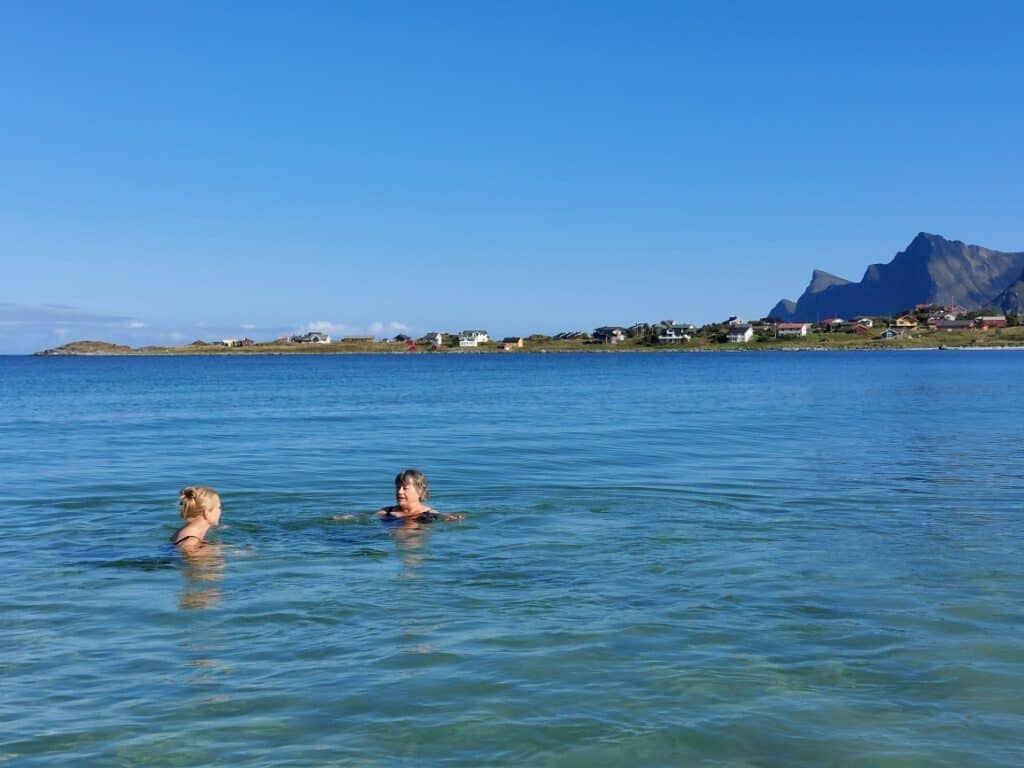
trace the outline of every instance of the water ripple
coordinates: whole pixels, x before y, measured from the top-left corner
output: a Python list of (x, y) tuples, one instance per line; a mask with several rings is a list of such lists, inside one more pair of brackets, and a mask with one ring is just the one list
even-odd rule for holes
[[(0, 486), (5, 489), (5, 534), (0, 540), (0, 760), (16, 765), (445, 765), (1014, 766), (1023, 764), (1024, 578), (1020, 472), (1012, 457), (1020, 406), (1000, 382), (1015, 381), (1024, 356), (994, 352), (984, 355), (617, 355), (265, 358), (0, 359)], [(428, 472), (438, 508), (467, 513), (467, 520), (411, 532), (385, 527), (368, 514), (390, 500), (393, 472), (408, 465)], [(204, 559), (185, 561), (165, 543), (175, 528), (177, 489), (201, 481), (222, 490), (226, 522)]]

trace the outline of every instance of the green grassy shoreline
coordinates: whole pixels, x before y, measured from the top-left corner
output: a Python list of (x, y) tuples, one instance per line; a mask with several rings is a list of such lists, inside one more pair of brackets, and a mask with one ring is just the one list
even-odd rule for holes
[(326, 344), (265, 343), (247, 347), (226, 347), (215, 344), (194, 344), (172, 347), (149, 346), (136, 348), (99, 341), (78, 341), (35, 353), (36, 356), (153, 356), (176, 355), (242, 355), (437, 354), (526, 354), (572, 352), (601, 353), (664, 352), (849, 351), (955, 349), (1005, 349), (1024, 348), (1024, 326), (982, 332), (950, 333), (929, 330), (915, 332), (911, 338), (899, 340), (865, 339), (854, 334), (838, 333), (814, 333), (804, 337), (750, 342), (746, 344), (720, 343), (700, 336), (684, 344), (650, 344), (630, 339), (613, 346), (575, 340), (529, 340), (522, 349), (503, 350), (500, 345), (492, 343), (473, 348), (429, 348), (421, 346), (412, 351), (400, 343), (370, 342), (342, 342)]

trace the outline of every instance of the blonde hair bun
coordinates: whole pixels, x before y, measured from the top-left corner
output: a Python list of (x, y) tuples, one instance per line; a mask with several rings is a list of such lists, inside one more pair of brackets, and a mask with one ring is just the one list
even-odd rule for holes
[(201, 516), (208, 511), (213, 509), (220, 500), (219, 494), (214, 489), (204, 486), (189, 486), (182, 489), (179, 494), (179, 511), (182, 518), (186, 520)]

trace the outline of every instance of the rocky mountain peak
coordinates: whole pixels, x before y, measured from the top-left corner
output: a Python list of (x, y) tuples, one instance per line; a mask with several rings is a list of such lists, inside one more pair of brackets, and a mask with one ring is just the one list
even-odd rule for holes
[(818, 269), (814, 269), (811, 282), (794, 306), (792, 302), (779, 302), (770, 314), (786, 320), (813, 322), (817, 317), (892, 314), (920, 303), (959, 304), (968, 308), (978, 308), (992, 302), (992, 298), (1008, 287), (1024, 269), (1024, 252), (1012, 253), (995, 251), (921, 231), (914, 239), (887, 264), (877, 263), (869, 265), (860, 283), (853, 283)]
[(817, 293), (835, 285), (843, 285), (850, 284), (850, 281), (832, 274), (816, 268), (813, 270), (811, 281), (806, 291), (808, 293)]

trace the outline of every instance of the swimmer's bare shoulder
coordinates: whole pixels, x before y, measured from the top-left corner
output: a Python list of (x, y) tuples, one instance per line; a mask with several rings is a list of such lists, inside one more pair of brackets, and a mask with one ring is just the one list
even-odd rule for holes
[(187, 554), (196, 553), (204, 547), (205, 543), (202, 539), (192, 535), (188, 535), (173, 542), (174, 546), (181, 552)]

